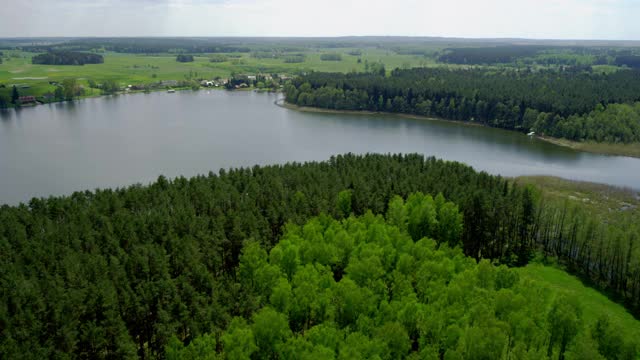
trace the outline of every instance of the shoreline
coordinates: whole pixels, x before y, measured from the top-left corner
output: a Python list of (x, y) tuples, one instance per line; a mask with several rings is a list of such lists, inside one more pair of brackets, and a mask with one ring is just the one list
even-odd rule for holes
[[(457, 120), (450, 120), (442, 118), (433, 117), (401, 113), (383, 112), (376, 112), (364, 110), (343, 110), (327, 109), (294, 105), (288, 103), (283, 99), (279, 99), (274, 102), (274, 104), (280, 107), (292, 110), (311, 113), (337, 114), (358, 115), (389, 116), (393, 116), (407, 119), (422, 120), (434, 121), (459, 124), (459, 125), (491, 128), (485, 125), (472, 122), (468, 122)], [(509, 131), (509, 130), (497, 128), (492, 128), (497, 130)]]
[[(168, 92), (169, 89), (155, 89), (157, 90), (144, 91), (146, 90), (141, 90), (119, 91), (112, 94), (102, 94), (104, 93), (87, 95), (80, 96), (71, 100), (67, 100), (44, 102), (36, 99), (36, 103), (30, 103), (18, 106), (13, 106), (0, 109), (1, 110), (6, 110), (24, 108), (29, 108), (47, 105), (55, 104), (70, 103), (82, 100), (89, 99), (102, 98), (125, 95), (134, 94), (145, 94), (161, 92)], [(174, 88), (175, 92), (189, 90), (194, 91), (190, 88)]]
[(546, 136), (537, 136), (535, 137), (545, 142), (579, 151), (604, 155), (615, 156), (622, 156), (634, 158), (640, 158), (640, 143), (624, 144), (599, 143), (595, 142), (578, 142), (561, 138), (557, 138)]
[[(121, 91), (111, 94), (97, 94), (81, 96), (71, 100), (44, 102), (38, 100), (37, 103), (31, 103), (18, 106), (13, 106), (5, 108), (0, 108), (0, 110), (7, 110), (28, 108), (32, 108), (45, 105), (68, 103), (89, 99), (103, 98), (128, 95), (143, 94), (160, 93), (164, 92), (167, 93), (169, 89), (155, 89), (149, 91), (141, 90)], [(196, 90), (186, 87), (184, 88), (173, 88), (174, 92), (193, 91), (200, 91), (204, 90), (213, 91), (228, 91), (268, 93), (278, 93), (279, 91), (275, 92), (269, 90), (254, 88), (228, 90), (221, 87), (202, 87)]]
[[(628, 144), (618, 144), (587, 142), (578, 142), (565, 139), (539, 135), (536, 135), (535, 138), (548, 143), (578, 151), (611, 156), (621, 156), (635, 158), (640, 158), (640, 143)], [(325, 109), (312, 107), (300, 106), (287, 103), (284, 99), (279, 99), (273, 104), (287, 109), (304, 112), (314, 113), (337, 114), (360, 115), (390, 115), (410, 119), (436, 121), (446, 122), (469, 126), (478, 126), (512, 132), (515, 131), (498, 128), (493, 128), (483, 124), (454, 120), (409, 114), (381, 112), (346, 110)]]

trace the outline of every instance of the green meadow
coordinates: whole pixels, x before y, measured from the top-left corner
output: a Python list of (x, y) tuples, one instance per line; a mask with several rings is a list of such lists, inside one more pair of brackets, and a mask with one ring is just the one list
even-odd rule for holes
[(582, 314), (582, 318), (588, 327), (593, 326), (600, 316), (604, 315), (608, 316), (611, 322), (621, 328), (629, 338), (636, 338), (640, 337), (640, 323), (620, 304), (614, 302), (601, 292), (593, 288), (586, 286), (576, 277), (569, 274), (562, 269), (554, 265), (545, 265), (538, 263), (531, 263), (525, 267), (516, 269), (523, 280), (530, 280), (540, 285), (549, 290), (549, 293), (561, 292), (578, 299), (581, 306)]
[(634, 190), (601, 184), (568, 180), (550, 176), (524, 176), (516, 178), (518, 183), (532, 185), (541, 191), (546, 200), (558, 204), (579, 205), (589, 216), (615, 226), (624, 227), (640, 218), (640, 193)]

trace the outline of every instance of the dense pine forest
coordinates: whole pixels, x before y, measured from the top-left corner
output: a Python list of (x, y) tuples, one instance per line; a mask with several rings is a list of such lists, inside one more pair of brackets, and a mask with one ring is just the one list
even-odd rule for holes
[(640, 75), (640, 70), (622, 70), (607, 74), (568, 68), (564, 71), (521, 69), (480, 69), (451, 70), (444, 68), (416, 68), (407, 70), (395, 69), (388, 78), (379, 72), (358, 74), (314, 73), (297, 78), (285, 91), (287, 101), (293, 104), (330, 109), (379, 111), (441, 117), (448, 119), (475, 122), (490, 126), (526, 132), (535, 131), (541, 134), (578, 141), (591, 140), (600, 142), (627, 143), (640, 141)]
[(479, 47), (455, 48), (447, 49), (446, 53), (440, 56), (438, 60), (446, 63), (461, 64), (485, 64), (510, 63), (519, 58), (535, 56), (542, 51), (548, 48), (543, 46), (498, 46), (494, 47)]
[[(584, 358), (633, 359), (638, 346), (623, 336), (606, 317), (591, 325), (581, 321), (579, 305), (559, 294), (544, 294), (503, 267), (495, 268), (483, 258), (508, 266), (526, 265), (537, 251), (560, 258), (593, 283), (611, 292), (638, 314), (640, 294), (639, 231), (635, 223), (615, 230), (573, 207), (545, 200), (535, 189), (455, 163), (414, 155), (344, 155), (322, 162), (221, 170), (219, 174), (169, 180), (161, 176), (153, 185), (75, 193), (70, 196), (31, 200), (28, 204), (0, 207), (0, 353), (9, 358), (157, 358), (197, 357), (207, 353), (208, 358), (290, 358), (289, 354), (307, 353), (309, 358), (401, 358), (409, 355), (420, 358), (492, 358), (505, 351), (513, 358)], [(385, 220), (372, 214), (387, 214)]]
[(587, 66), (594, 65), (612, 65), (634, 67), (638, 67), (638, 56), (634, 53), (636, 49), (630, 48), (591, 46), (527, 45), (499, 44), (495, 46), (473, 47), (458, 47), (445, 49), (443, 54), (439, 55), (438, 60), (444, 63), (466, 65), (493, 65), (497, 64), (556, 65), (574, 66), (583, 65)]

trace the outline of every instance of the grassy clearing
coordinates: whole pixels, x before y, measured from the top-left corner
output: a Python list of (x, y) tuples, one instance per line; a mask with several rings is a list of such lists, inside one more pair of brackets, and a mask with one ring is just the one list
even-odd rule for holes
[(591, 215), (608, 223), (614, 225), (622, 225), (631, 220), (636, 219), (640, 219), (640, 194), (636, 191), (602, 184), (574, 181), (548, 176), (524, 176), (516, 178), (516, 181), (522, 184), (529, 184), (534, 185), (541, 190), (544, 196), (552, 200), (559, 201), (565, 201), (578, 204)]
[(523, 268), (517, 269), (522, 279), (529, 279), (552, 291), (565, 292), (579, 299), (582, 306), (583, 315), (583, 319), (589, 327), (603, 314), (607, 314), (612, 322), (617, 324), (626, 332), (626, 336), (635, 337), (640, 337), (640, 322), (633, 317), (623, 306), (610, 300), (607, 296), (595, 289), (585, 286), (578, 278), (571, 275), (565, 271), (554, 266), (547, 266), (537, 263), (532, 263)]

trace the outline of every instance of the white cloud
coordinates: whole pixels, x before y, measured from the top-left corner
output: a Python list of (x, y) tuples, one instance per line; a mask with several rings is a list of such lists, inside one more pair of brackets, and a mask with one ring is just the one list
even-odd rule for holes
[(377, 35), (453, 36), (458, 37), (503, 37), (596, 39), (640, 39), (640, 27), (634, 25), (640, 13), (640, 4), (631, 0), (424, 0), (323, 0), (319, 1), (297, 0), (97, 0), (90, 2), (75, 0), (23, 0), (2, 4), (3, 13), (0, 25), (0, 36), (230, 36), (322, 36)]

